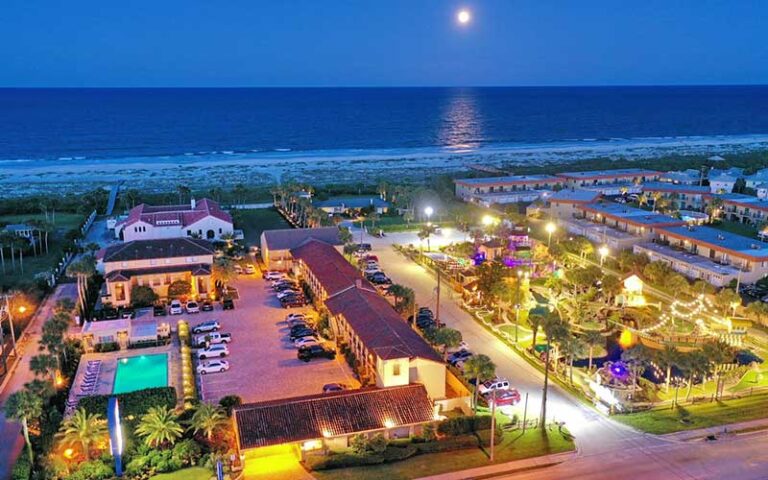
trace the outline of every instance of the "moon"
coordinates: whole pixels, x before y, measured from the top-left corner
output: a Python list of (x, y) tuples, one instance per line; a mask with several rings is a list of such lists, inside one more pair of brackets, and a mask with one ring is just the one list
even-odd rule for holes
[(465, 25), (469, 23), (471, 19), (471, 15), (470, 11), (466, 9), (461, 9), (457, 14), (457, 20), (459, 24)]

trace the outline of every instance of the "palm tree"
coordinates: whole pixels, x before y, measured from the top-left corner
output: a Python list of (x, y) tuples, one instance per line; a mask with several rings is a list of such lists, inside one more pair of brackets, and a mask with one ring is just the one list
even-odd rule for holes
[(88, 281), (95, 272), (95, 260), (93, 256), (87, 255), (69, 265), (67, 269), (67, 274), (68, 276), (77, 278), (78, 300), (81, 315), (85, 315), (88, 289)]
[(646, 347), (641, 344), (638, 344), (633, 347), (621, 353), (621, 361), (628, 363), (633, 375), (633, 384), (636, 389), (638, 383), (638, 378), (642, 373), (652, 358), (650, 351)]
[(532, 348), (536, 346), (538, 333), (541, 326), (543, 322), (544, 318), (541, 314), (530, 314), (528, 317), (528, 322), (532, 329), (533, 336), (532, 339)]
[(63, 421), (58, 435), (62, 440), (65, 445), (79, 445), (87, 460), (91, 459), (90, 449), (92, 445), (105, 438), (107, 434), (107, 429), (105, 420), (98, 414), (88, 414), (84, 408), (78, 408), (73, 415)]
[(426, 239), (428, 247), (426, 250), (431, 251), (430, 239), (431, 235), (435, 233), (436, 229), (436, 226), (432, 224), (424, 224), (421, 228), (418, 234), (419, 239), (422, 240)]
[(671, 370), (673, 366), (677, 366), (680, 362), (681, 356), (677, 349), (672, 344), (665, 344), (664, 349), (660, 350), (656, 352), (655, 359), (661, 368), (665, 370), (665, 391), (668, 392), (671, 378)]
[(546, 407), (548, 388), (550, 355), (552, 343), (569, 335), (566, 325), (558, 315), (551, 313), (543, 317), (541, 328), (543, 329), (546, 337), (546, 347), (544, 365), (545, 369), (540, 423), (540, 427), (543, 431), (546, 426)]
[(702, 352), (709, 361), (714, 371), (716, 380), (716, 385), (719, 386), (720, 369), (720, 365), (733, 361), (734, 356), (734, 352), (732, 347), (726, 343), (718, 340), (718, 341), (707, 343), (702, 347)]
[(581, 358), (590, 349), (582, 338), (576, 337), (568, 334), (560, 344), (564, 354), (568, 360), (569, 368), (569, 382), (573, 385), (573, 364), (576, 358)]
[(39, 354), (30, 358), (30, 369), (36, 376), (43, 377), (49, 376), (52, 382), (54, 382), (57, 368), (58, 368), (58, 362), (55, 356), (50, 354)]
[(475, 380), (473, 406), (473, 410), (476, 414), (477, 408), (479, 387), (482, 382), (492, 378), (495, 376), (496, 366), (489, 357), (483, 354), (480, 354), (469, 357), (464, 364), (464, 371), (467, 376)]
[(234, 280), (236, 274), (234, 268), (234, 264), (232, 260), (226, 257), (220, 257), (215, 259), (212, 268), (212, 277), (215, 282), (219, 282), (223, 285), (228, 284), (233, 278)]
[(746, 313), (750, 319), (754, 319), (758, 323), (762, 325), (764, 317), (768, 316), (768, 305), (760, 301), (756, 301), (747, 305), (746, 309)]
[(143, 415), (138, 426), (135, 431), (137, 435), (144, 437), (146, 444), (152, 447), (157, 447), (165, 445), (173, 445), (177, 439), (181, 437), (183, 433), (183, 429), (179, 423), (177, 415), (166, 406), (151, 407), (147, 413)]
[(179, 204), (183, 204), (184, 202), (184, 198), (190, 196), (191, 193), (191, 189), (187, 186), (182, 184), (178, 184), (176, 188), (179, 196)]
[(220, 406), (207, 403), (203, 403), (198, 406), (190, 421), (190, 429), (195, 433), (202, 432), (210, 443), (216, 432), (226, 429), (228, 423), (228, 419), (224, 411)]
[(457, 347), (462, 342), (462, 334), (458, 330), (446, 327), (442, 327), (435, 330), (432, 340), (434, 344), (439, 345), (444, 355), (447, 348)]
[(711, 365), (710, 361), (702, 351), (694, 351), (685, 355), (681, 366), (683, 370), (688, 378), (688, 387), (686, 395), (686, 400), (689, 400), (692, 390), (693, 382), (695, 377), (701, 377), (703, 381), (711, 372)]
[(352, 242), (353, 240), (353, 236), (348, 227), (342, 227), (339, 231), (339, 239), (342, 243), (342, 244), (346, 245)]
[(599, 332), (594, 330), (590, 330), (584, 335), (583, 339), (588, 348), (589, 361), (588, 366), (588, 371), (592, 371), (593, 359), (594, 347), (598, 346), (605, 343), (605, 339)]
[(7, 418), (17, 420), (21, 422), (23, 434), (27, 448), (30, 464), (34, 461), (33, 451), (29, 436), (29, 421), (40, 417), (43, 412), (43, 399), (26, 389), (15, 392), (8, 397), (4, 406), (4, 413)]

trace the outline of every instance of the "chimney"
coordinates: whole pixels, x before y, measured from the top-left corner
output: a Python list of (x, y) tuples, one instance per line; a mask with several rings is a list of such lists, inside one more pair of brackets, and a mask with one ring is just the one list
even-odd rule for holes
[(193, 211), (196, 207), (196, 202), (194, 198), (191, 198), (190, 205), (191, 203), (191, 209), (193, 209)]

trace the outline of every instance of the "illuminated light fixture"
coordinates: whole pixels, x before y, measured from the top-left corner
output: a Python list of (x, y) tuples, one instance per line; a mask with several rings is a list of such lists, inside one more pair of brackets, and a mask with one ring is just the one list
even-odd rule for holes
[(628, 329), (624, 329), (620, 335), (619, 341), (619, 345), (625, 350), (633, 346), (635, 342), (632, 332)]
[(331, 432), (329, 430), (325, 429), (323, 429), (322, 432), (323, 437), (328, 438), (332, 436)]
[(384, 421), (384, 427), (387, 428), (393, 428), (395, 425), (395, 423), (391, 420), (388, 419)]
[(74, 451), (72, 448), (68, 448), (64, 450), (63, 455), (66, 459), (72, 459), (74, 456)]

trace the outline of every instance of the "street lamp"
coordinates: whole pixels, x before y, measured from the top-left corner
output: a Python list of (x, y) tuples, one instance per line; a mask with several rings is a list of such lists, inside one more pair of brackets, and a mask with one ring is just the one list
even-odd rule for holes
[(430, 206), (427, 206), (424, 210), (424, 212), (427, 217), (427, 223), (430, 224), (431, 222), (430, 220), (433, 213), (434, 213), (434, 209)]
[(609, 250), (607, 246), (603, 245), (598, 250), (598, 252), (600, 256), (600, 265), (602, 268), (605, 257), (609, 254)]
[(551, 239), (552, 235), (556, 230), (556, 226), (554, 223), (550, 222), (546, 224), (545, 229), (545, 230), (548, 234), (548, 249), (551, 245)]
[(517, 346), (518, 340), (519, 316), (521, 304), (521, 283), (523, 279), (528, 279), (530, 275), (528, 271), (517, 270), (517, 275), (518, 279), (517, 284), (517, 301), (515, 306), (516, 310), (515, 321), (515, 343)]

